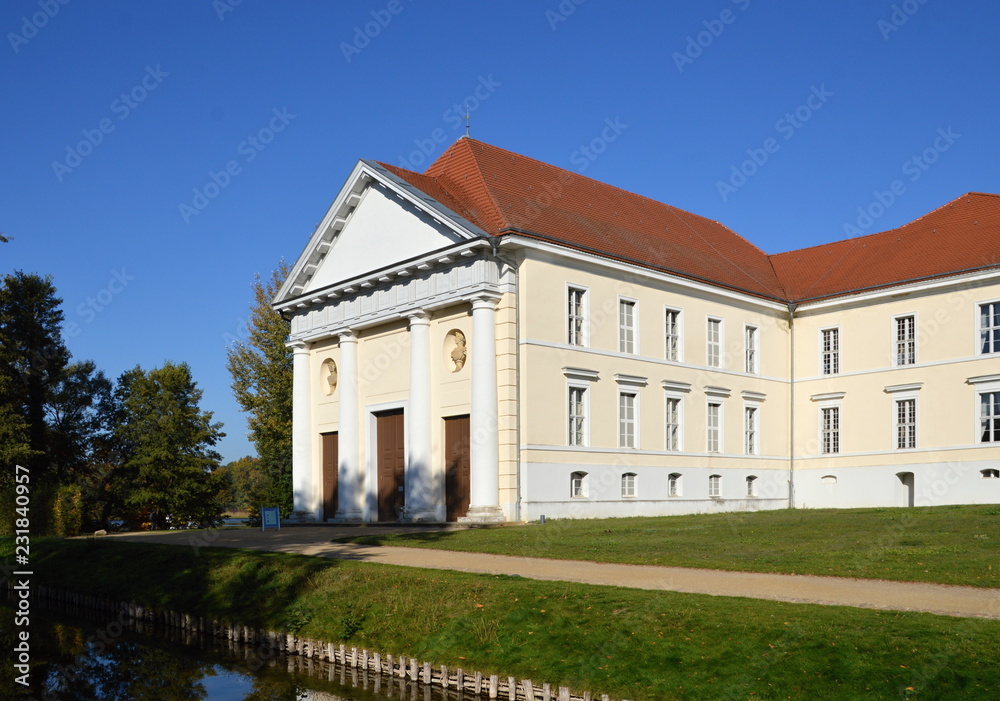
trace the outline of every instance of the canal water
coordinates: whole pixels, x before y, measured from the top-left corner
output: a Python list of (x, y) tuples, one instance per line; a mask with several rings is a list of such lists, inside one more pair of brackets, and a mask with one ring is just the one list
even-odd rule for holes
[(30, 624), (30, 689), (16, 683), (15, 646), (14, 613), (6, 601), (0, 600), (0, 656), (3, 666), (0, 699), (33, 699), (40, 701), (378, 701), (392, 699), (400, 701), (455, 701), (462, 698), (454, 689), (448, 695), (443, 690), (357, 670), (203, 636), (198, 636), (143, 623), (121, 626), (118, 617), (33, 609)]

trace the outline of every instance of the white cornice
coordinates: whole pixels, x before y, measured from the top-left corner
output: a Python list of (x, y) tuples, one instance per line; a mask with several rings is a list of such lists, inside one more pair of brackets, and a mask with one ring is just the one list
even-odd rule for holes
[(924, 383), (920, 382), (915, 383), (911, 383), (886, 386), (883, 391), (887, 393), (909, 392), (921, 389)]
[(645, 387), (648, 383), (648, 378), (644, 377), (618, 373), (614, 375), (615, 381), (620, 385), (634, 387)]
[(802, 302), (797, 307), (797, 313), (817, 311), (831, 311), (841, 307), (872, 303), (908, 294), (944, 291), (948, 288), (967, 289), (971, 284), (1000, 281), (1000, 269), (995, 269), (952, 275), (946, 277), (901, 284), (875, 290), (840, 296), (813, 302)]
[(675, 392), (689, 393), (691, 391), (692, 385), (689, 383), (667, 380), (661, 381), (661, 385), (664, 390)]
[(1000, 374), (992, 374), (990, 375), (985, 375), (972, 377), (968, 378), (966, 382), (973, 385), (993, 383), (1000, 383)]
[(565, 376), (570, 379), (586, 381), (590, 382), (599, 380), (599, 371), (573, 367), (563, 367), (562, 371)]
[(846, 392), (831, 392), (825, 393), (810, 395), (810, 400), (815, 402), (836, 401), (841, 399), (846, 396)]
[(705, 385), (704, 390), (705, 394), (711, 397), (720, 398), (730, 398), (732, 390), (727, 388)]
[(673, 284), (677, 286), (763, 308), (776, 312), (787, 313), (786, 303), (761, 298), (748, 293), (738, 292), (715, 284), (701, 282), (675, 274), (658, 271), (635, 264), (620, 262), (595, 253), (584, 252), (562, 244), (539, 240), (516, 234), (505, 234), (501, 246), (527, 248), (572, 260), (585, 262), (604, 268), (626, 273), (630, 275)]

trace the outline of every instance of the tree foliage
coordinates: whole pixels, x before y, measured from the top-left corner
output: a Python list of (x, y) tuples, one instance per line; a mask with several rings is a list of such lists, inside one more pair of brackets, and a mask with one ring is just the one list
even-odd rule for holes
[(45, 413), (46, 399), (52, 387), (57, 384), (69, 360), (69, 353), (61, 337), (63, 314), (51, 278), (18, 271), (4, 276), (0, 288), (0, 407), (0, 425), (9, 430), (24, 429), (28, 452), (11, 444), (4, 449), (20, 453), (29, 464), (36, 481), (43, 484), (52, 482), (52, 465), (47, 448), (48, 428)]
[(257, 450), (262, 478), (251, 490), (248, 505), (253, 516), (261, 505), (280, 506), (282, 515), (292, 513), (292, 354), (285, 344), (290, 331), (290, 324), (271, 308), (271, 303), (290, 270), (289, 263), (282, 261), (266, 282), (258, 274), (252, 286), (253, 302), (247, 327), (248, 337), (244, 340), (236, 340), (227, 350), (227, 367), (233, 379), (231, 387), (240, 406), (248, 415), (249, 435)]
[(138, 367), (123, 374), (118, 383), (119, 422), (115, 432), (124, 461), (116, 476), (120, 485), (123, 478), (128, 486), (123, 502), (139, 514), (155, 513), (179, 526), (192, 522), (202, 526), (218, 525), (223, 510), (218, 498), (219, 482), (211, 471), (218, 467), (220, 455), (211, 449), (223, 435), (220, 423), (212, 423), (212, 413), (199, 408), (202, 392), (198, 389), (187, 364), (169, 363), (147, 372)]

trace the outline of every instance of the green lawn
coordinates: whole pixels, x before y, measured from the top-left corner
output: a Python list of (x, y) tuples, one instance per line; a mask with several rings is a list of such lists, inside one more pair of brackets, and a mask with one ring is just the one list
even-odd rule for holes
[[(706, 699), (992, 699), (1000, 697), (1000, 621), (968, 619), (617, 588), (394, 567), (264, 552), (130, 543), (111, 540), (33, 540), (32, 561), (35, 583), (121, 598), (264, 627), (294, 629), (303, 635), (490, 673), (509, 674), (633, 700)], [(10, 557), (14, 544), (0, 539), (0, 556)]]
[(1000, 587), (1000, 505), (892, 509), (822, 510), (790, 510), (649, 518), (586, 520), (550, 520), (546, 523), (431, 533), (369, 536), (352, 540), (366, 543), (605, 562), (692, 567), (745, 571), (808, 574)]

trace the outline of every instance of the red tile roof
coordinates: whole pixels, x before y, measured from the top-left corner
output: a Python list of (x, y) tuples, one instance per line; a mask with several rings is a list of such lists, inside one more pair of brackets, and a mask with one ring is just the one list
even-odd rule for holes
[(919, 218), (896, 229), (771, 256), (772, 263), (791, 300), (802, 301), (823, 298), (914, 281), (948, 276), (964, 272), (1000, 266), (1000, 195), (973, 192), (965, 195)]
[(798, 301), (841, 295), (861, 289), (883, 287), (917, 279), (944, 276), (972, 269), (999, 265), (996, 252), (1000, 250), (1000, 196), (971, 193), (897, 230), (770, 256), (722, 224), (562, 169), (468, 138), (460, 138), (422, 174), (381, 163), (389, 171), (494, 236), (512, 232), (558, 244), (779, 301)]

